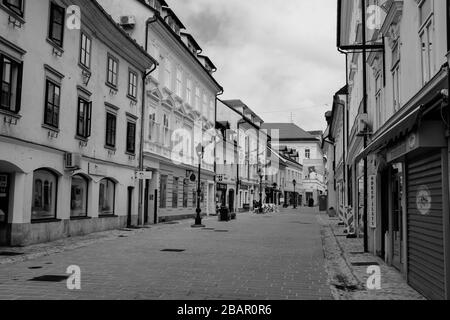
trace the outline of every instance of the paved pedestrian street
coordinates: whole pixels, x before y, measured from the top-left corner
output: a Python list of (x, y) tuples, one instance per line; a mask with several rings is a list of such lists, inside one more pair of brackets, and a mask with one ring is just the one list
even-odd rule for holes
[[(86, 246), (25, 261), (0, 265), (0, 299), (162, 299), (199, 300), (214, 299), (229, 300), (302, 299), (315, 300), (332, 299), (326, 271), (319, 223), (314, 212), (288, 210), (268, 215), (241, 214), (233, 222), (218, 222), (216, 217), (205, 219), (206, 229), (192, 229), (190, 220), (156, 226), (137, 232), (130, 232), (128, 236), (113, 237)], [(51, 275), (64, 276), (68, 267), (74, 265), (81, 268), (81, 290), (68, 290), (64, 277), (59, 278), (60, 282), (30, 281), (34, 278)]]

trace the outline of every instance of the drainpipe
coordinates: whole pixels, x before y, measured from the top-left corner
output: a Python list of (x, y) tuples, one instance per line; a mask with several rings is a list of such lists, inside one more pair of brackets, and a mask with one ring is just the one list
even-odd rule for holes
[[(344, 159), (344, 182), (345, 194), (346, 194), (344, 202), (344, 206), (345, 208), (349, 206), (349, 183), (351, 183), (348, 178), (347, 157), (347, 151), (349, 148), (349, 136), (348, 113), (348, 109), (349, 96), (347, 93), (346, 98), (346, 103), (343, 107), (343, 134), (344, 138), (343, 141), (344, 149), (343, 147)], [(347, 88), (349, 83), (348, 62), (348, 53), (342, 50), (338, 47), (338, 50), (340, 53), (345, 55), (346, 65), (346, 80)], [(340, 33), (338, 33), (338, 38), (340, 38)], [(340, 39), (338, 40), (338, 46), (339, 44)], [(339, 16), (340, 18), (340, 13)]]
[[(214, 146), (214, 190), (214, 200), (215, 206), (216, 208), (216, 204), (217, 186), (217, 145), (215, 141)], [(223, 95), (224, 91), (222, 87), (220, 92), (216, 94), (215, 104), (214, 119), (214, 124), (216, 130), (217, 123), (218, 97), (222, 95)], [(227, 194), (226, 193), (225, 196), (225, 200), (227, 196)]]
[[(144, 171), (144, 128), (145, 124), (146, 92), (146, 79), (152, 72), (156, 70), (158, 64), (156, 60), (152, 67), (148, 72), (146, 71), (142, 72), (143, 75), (142, 82), (141, 121), (140, 139), (139, 154), (139, 171)], [(138, 209), (138, 225), (143, 225), (144, 221), (143, 214), (143, 203), (144, 181), (140, 179), (139, 184)], [(151, 18), (146, 21), (145, 44), (145, 51), (148, 52), (148, 45), (149, 25), (157, 20), (156, 13), (153, 18)]]
[[(147, 72), (143, 72), (142, 86), (142, 90), (141, 123), (140, 135), (139, 158), (139, 170), (140, 172), (144, 171), (144, 134), (145, 118), (146, 98), (145, 100), (146, 94), (146, 80), (149, 75), (155, 70), (158, 64), (154, 63), (151, 69)], [(139, 196), (138, 221), (138, 225), (144, 225), (143, 210), (143, 200), (144, 182), (141, 178), (139, 181)]]
[[(363, 112), (365, 115), (368, 111), (367, 100), (367, 67), (366, 63), (367, 61), (366, 38), (366, 0), (362, 0), (362, 36), (363, 48), (362, 52), (363, 68)], [(364, 158), (364, 208), (363, 216), (364, 238), (364, 252), (368, 252), (368, 219), (367, 215), (368, 211), (367, 204), (368, 206), (368, 160), (366, 155)], [(368, 138), (365, 134), (363, 138), (364, 149), (366, 149), (368, 142)]]

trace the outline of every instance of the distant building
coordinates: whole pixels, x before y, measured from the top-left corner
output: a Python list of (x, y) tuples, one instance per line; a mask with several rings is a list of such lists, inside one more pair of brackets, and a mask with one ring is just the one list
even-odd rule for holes
[(319, 196), (326, 194), (326, 188), (324, 179), (325, 173), (325, 169), (323, 153), (321, 147), (321, 140), (322, 132), (315, 132), (318, 136), (314, 136), (292, 123), (264, 123), (262, 128), (268, 130), (268, 134), (271, 135), (273, 141), (272, 146), (281, 151), (293, 150), (297, 154), (295, 158), (297, 162), (303, 166), (303, 179), (301, 188), (303, 204), (307, 204), (311, 198), (316, 206), (319, 202)]

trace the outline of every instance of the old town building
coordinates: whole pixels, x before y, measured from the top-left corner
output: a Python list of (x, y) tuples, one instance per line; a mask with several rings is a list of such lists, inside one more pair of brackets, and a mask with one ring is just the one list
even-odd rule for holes
[[(203, 214), (216, 214), (214, 156), (215, 144), (213, 140), (215, 136), (215, 112), (216, 96), (223, 90), (211, 74), (217, 69), (209, 58), (200, 54), (201, 49), (193, 36), (182, 31), (185, 27), (173, 11), (163, 0), (100, 0), (105, 8), (126, 31), (158, 61), (159, 66), (150, 76), (145, 88), (148, 101), (145, 110), (144, 141), (144, 169), (152, 174), (145, 182), (142, 216), (143, 223), (153, 223), (194, 216), (197, 203), (197, 167), (200, 160), (202, 163), (201, 180), (201, 205)], [(205, 148), (204, 158), (200, 159), (195, 149), (201, 143)]]
[(155, 61), (115, 24), (96, 1), (80, 0), (43, 0), (39, 1), (1, 1), (0, 6), (0, 63), (1, 87), (0, 124), (0, 245), (20, 246), (127, 226), (137, 222), (136, 209), (138, 205), (136, 170), (138, 166), (141, 120), (143, 80), (148, 69), (155, 65)]
[[(449, 78), (449, 8), (445, 1), (430, 0), (402, 1), (377, 1), (381, 23), (377, 25), (367, 18), (374, 1), (354, 1), (338, 0), (338, 45), (340, 51), (346, 54), (348, 93), (340, 96), (346, 109), (343, 129), (347, 139), (345, 152), (347, 179), (344, 198), (348, 199), (348, 214), (353, 218), (349, 230), (364, 238), (366, 250), (381, 257), (401, 272), (412, 287), (430, 299), (450, 299), (450, 277), (449, 164), (448, 147), (449, 113), (448, 100)], [(340, 112), (333, 112), (329, 125), (340, 124)], [(332, 127), (334, 134), (340, 130)]]
[[(300, 128), (296, 125), (292, 123), (264, 123), (263, 128), (269, 131), (269, 135), (273, 136), (276, 132), (278, 137), (277, 142), (273, 141), (273, 146), (280, 150), (291, 150), (297, 154), (296, 161), (303, 166), (303, 181), (301, 189), (298, 190), (302, 195), (302, 204), (306, 205), (313, 201), (316, 206), (319, 202), (320, 195), (325, 195), (326, 191), (326, 187), (324, 181), (325, 170), (320, 138), (314, 136)], [(291, 177), (286, 178), (291, 181), (295, 179)]]

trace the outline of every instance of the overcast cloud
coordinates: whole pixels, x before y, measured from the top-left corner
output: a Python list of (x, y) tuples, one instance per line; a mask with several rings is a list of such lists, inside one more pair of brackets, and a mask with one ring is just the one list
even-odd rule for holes
[(324, 115), (327, 110), (331, 109), (332, 95), (345, 84), (345, 59), (336, 51), (336, 0), (169, 0), (167, 1), (203, 49), (203, 54), (209, 56), (219, 70), (213, 75), (225, 89), (222, 99), (241, 99), (267, 122), (290, 122), (292, 112), (295, 123), (306, 130), (324, 130), (326, 126)]

